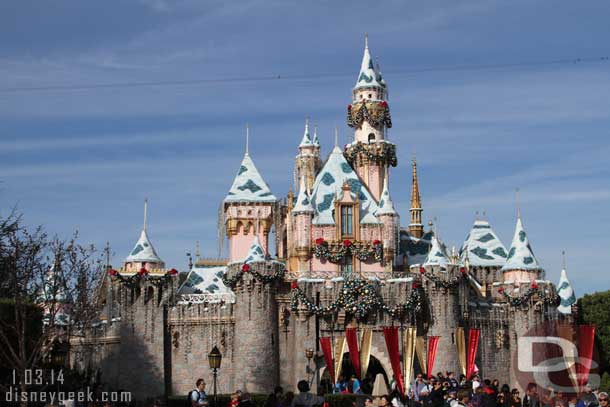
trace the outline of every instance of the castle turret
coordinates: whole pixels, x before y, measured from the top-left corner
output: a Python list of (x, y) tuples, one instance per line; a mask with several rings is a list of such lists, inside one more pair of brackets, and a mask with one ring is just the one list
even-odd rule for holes
[(388, 104), (386, 100), (387, 88), (385, 83), (373, 62), (368, 46), (368, 36), (365, 42), (365, 48), (360, 70), (357, 81), (352, 93), (352, 104), (348, 105), (347, 124), (355, 130), (354, 141), (346, 146), (345, 153), (346, 158), (356, 171), (361, 179), (366, 185), (375, 199), (379, 201), (383, 188), (383, 182), (388, 166), (396, 166), (397, 162), (394, 144), (390, 143), (386, 140), (386, 129), (392, 126)]
[(389, 192), (388, 183), (388, 178), (387, 175), (384, 179), (384, 184), (380, 202), (379, 203), (379, 209), (376, 213), (377, 216), (383, 224), (383, 232), (384, 262), (386, 271), (392, 271), (393, 267), (394, 261), (398, 253), (398, 236), (400, 223), (399, 216), (395, 208)]
[(431, 268), (435, 270), (447, 271), (447, 269), (450, 264), (450, 262), (444, 249), (436, 235), (433, 235), (431, 241), (431, 247), (426, 260), (423, 265), (425, 267)]
[[(257, 234), (265, 253), (268, 253), (268, 237), (273, 221), (273, 209), (277, 200), (257, 169), (249, 154), (248, 141), (245, 153), (238, 171), (230, 190), (224, 200), (224, 211), (226, 232), (229, 242), (229, 262), (239, 261), (245, 257), (253, 237)], [(246, 137), (249, 138), (249, 130)]]
[(520, 215), (518, 215), (514, 236), (509, 250), (507, 260), (502, 268), (504, 281), (523, 282), (532, 281), (543, 277), (544, 272), (533, 252), (526, 233), (524, 229)]
[(295, 235), (295, 247), (297, 255), (299, 259), (299, 270), (301, 273), (309, 271), (309, 260), (311, 256), (311, 234), (312, 220), (314, 212), (306, 186), (306, 177), (304, 173), (301, 178), (299, 193), (296, 203), (291, 213), (293, 218)]
[(410, 223), (408, 227), (409, 233), (412, 237), (421, 238), (424, 234), (422, 219), (422, 207), (418, 181), (417, 168), (417, 164), (415, 158), (413, 158), (412, 165), (412, 183), (411, 188), (410, 211)]
[(144, 206), (144, 220), (141, 234), (135, 246), (125, 260), (123, 272), (128, 273), (126, 274), (139, 272), (143, 268), (149, 271), (164, 269), (165, 265), (164, 261), (159, 257), (153, 245), (148, 236), (147, 229), (147, 211), (148, 203), (145, 199)]
[(316, 176), (322, 165), (320, 157), (320, 145), (317, 133), (317, 128), (315, 128), (313, 136), (310, 134), (309, 119), (306, 119), (305, 128), (303, 136), (298, 148), (299, 152), (295, 158), (295, 175), (299, 181), (304, 175), (306, 188), (310, 191), (313, 186)]
[[(252, 393), (270, 393), (279, 381), (278, 328), (277, 324), (278, 318), (276, 295), (277, 287), (281, 278), (274, 278), (279, 275), (284, 266), (279, 262), (267, 259), (258, 236), (253, 236), (247, 255), (239, 263), (230, 264), (227, 270), (229, 277), (242, 276), (232, 288), (236, 298), (236, 304), (234, 317), (235, 325), (233, 368), (234, 386)], [(261, 276), (269, 277), (269, 281), (264, 281)]]
[(572, 306), (576, 303), (576, 299), (575, 294), (570, 282), (567, 277), (566, 267), (564, 258), (564, 263), (561, 272), (559, 281), (557, 287), (557, 294), (560, 300), (560, 303), (556, 310), (565, 315), (569, 315), (572, 314)]

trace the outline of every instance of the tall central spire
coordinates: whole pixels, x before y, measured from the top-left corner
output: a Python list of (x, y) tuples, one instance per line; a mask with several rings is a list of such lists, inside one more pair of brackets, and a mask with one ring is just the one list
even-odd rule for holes
[(413, 237), (420, 238), (423, 236), (422, 211), (421, 199), (418, 180), (416, 158), (413, 156), (412, 167), (412, 177), (411, 194), (410, 217), (409, 232)]

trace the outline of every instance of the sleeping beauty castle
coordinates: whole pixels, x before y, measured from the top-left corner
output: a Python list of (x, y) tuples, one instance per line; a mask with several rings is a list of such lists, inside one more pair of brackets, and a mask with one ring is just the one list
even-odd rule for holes
[(151, 242), (146, 222), (134, 248), (117, 270), (109, 267), (98, 291), (99, 319), (91, 328), (70, 340), (70, 366), (92, 373), (105, 386), (125, 389), (141, 399), (161, 394), (182, 395), (191, 390), (197, 377), (204, 377), (211, 393), (212, 373), (208, 365), (208, 355), (215, 346), (223, 356), (218, 375), (218, 393), (228, 393), (237, 389), (266, 394), (279, 384), (292, 390), (300, 379), (308, 379), (321, 390), (343, 375), (379, 382), (383, 389), (393, 382), (403, 391), (416, 373), (453, 372), (469, 376), (478, 371), (483, 376), (520, 386), (515, 356), (519, 337), (536, 325), (552, 320), (572, 324), (575, 298), (564, 269), (558, 287), (546, 279), (544, 269), (535, 256), (520, 215), (509, 247), (505, 246), (486, 219), (476, 219), (460, 250), (451, 249), (424, 225), (417, 165), (413, 159), (409, 214), (397, 213), (390, 187), (391, 168), (397, 165), (399, 147), (387, 136), (392, 125), (387, 85), (366, 44), (346, 117), (354, 140), (341, 149), (336, 143), (328, 155), (323, 157), (317, 131), (306, 123), (302, 137), (295, 135), (294, 177), (299, 190), (281, 199), (270, 190), (247, 148), (233, 182), (221, 205), (219, 231), (229, 246), (227, 259), (196, 259), (184, 280), (175, 269), (168, 269)]

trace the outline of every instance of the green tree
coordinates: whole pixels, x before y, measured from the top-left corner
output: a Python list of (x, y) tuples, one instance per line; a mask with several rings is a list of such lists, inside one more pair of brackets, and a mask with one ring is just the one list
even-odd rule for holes
[(580, 312), (580, 323), (585, 324), (596, 325), (596, 346), (599, 353), (600, 368), (600, 372), (606, 372), (606, 377), (610, 368), (610, 290), (606, 291), (585, 295), (578, 300), (578, 304)]

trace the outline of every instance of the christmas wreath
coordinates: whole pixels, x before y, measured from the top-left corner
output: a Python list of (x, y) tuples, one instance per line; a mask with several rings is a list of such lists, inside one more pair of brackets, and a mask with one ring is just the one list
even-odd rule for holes
[[(433, 273), (427, 273), (423, 265), (419, 270), (422, 275), (423, 276), (434, 283), (435, 286), (447, 289), (453, 288), (459, 285), (460, 281), (460, 278), (454, 277), (448, 280), (444, 280), (439, 277)], [(466, 269), (464, 267), (460, 267), (460, 272), (463, 279), (467, 278), (468, 274)]]
[(360, 127), (365, 120), (372, 126), (376, 128), (380, 128), (385, 125), (387, 128), (391, 128), (392, 125), (389, 107), (386, 101), (372, 101), (368, 100), (366, 101), (358, 102), (353, 105), (348, 105), (347, 110), (347, 125), (353, 128)]
[(131, 288), (136, 286), (138, 282), (144, 279), (150, 281), (153, 285), (157, 286), (161, 286), (170, 281), (172, 277), (174, 277), (178, 274), (178, 270), (173, 268), (168, 270), (163, 274), (157, 275), (150, 275), (148, 270), (146, 268), (142, 267), (137, 273), (130, 276), (124, 276), (118, 271), (114, 269), (108, 270), (108, 274), (113, 280), (115, 279), (119, 281), (123, 284)]

